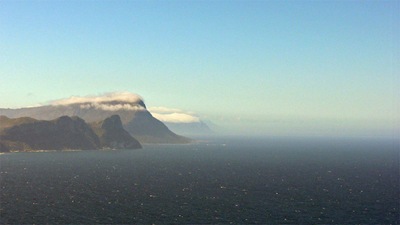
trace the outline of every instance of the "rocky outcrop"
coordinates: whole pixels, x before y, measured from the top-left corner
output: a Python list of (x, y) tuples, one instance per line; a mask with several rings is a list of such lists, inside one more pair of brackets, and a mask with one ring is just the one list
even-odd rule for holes
[(0, 130), (21, 124), (27, 123), (31, 123), (36, 121), (38, 120), (28, 117), (22, 117), (13, 119), (9, 118), (6, 116), (0, 115)]
[(191, 141), (190, 139), (176, 134), (169, 130), (165, 124), (160, 121), (156, 119), (147, 111), (142, 111), (136, 112), (134, 117), (129, 121), (125, 125), (126, 130), (139, 140), (140, 142), (145, 143), (162, 143), (177, 144), (188, 143)]
[(91, 126), (100, 139), (100, 144), (102, 148), (121, 149), (129, 149), (142, 148), (141, 144), (126, 131), (123, 127), (120, 117), (118, 115), (114, 115), (108, 118), (103, 121), (91, 124)]
[[(116, 116), (109, 118), (102, 122), (106, 126), (101, 128), (102, 135), (99, 137), (94, 131), (83, 119), (76, 117), (63, 116), (51, 121), (37, 120), (25, 118), (23, 123), (20, 118), (12, 119), (2, 117), (2, 121), (7, 121), (8, 125), (0, 129), (0, 151), (4, 152), (13, 151), (58, 150), (93, 150), (107, 148), (120, 149), (118, 148), (134, 149), (142, 146), (122, 128), (120, 118)], [(122, 135), (122, 137), (117, 136)]]
[(50, 150), (87, 149), (97, 149), (100, 143), (98, 137), (88, 125), (81, 119), (77, 117), (72, 117), (64, 116), (52, 121), (32, 121), (7, 128), (2, 131), (0, 135), (0, 139), (3, 145), (7, 146), (13, 150)]

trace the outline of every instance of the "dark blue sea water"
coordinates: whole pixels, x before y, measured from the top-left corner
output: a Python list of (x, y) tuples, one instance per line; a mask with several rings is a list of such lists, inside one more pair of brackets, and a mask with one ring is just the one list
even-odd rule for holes
[(99, 223), (114, 224), (211, 224), (272, 224), (321, 224), (399, 224), (399, 142), (392, 140), (313, 139), (287, 138), (250, 139), (237, 138), (233, 139), (218, 139), (191, 145), (147, 145), (144, 149), (138, 150), (60, 152), (25, 153), (9, 153), (0, 155), (0, 224), (65, 224), (94, 224)]

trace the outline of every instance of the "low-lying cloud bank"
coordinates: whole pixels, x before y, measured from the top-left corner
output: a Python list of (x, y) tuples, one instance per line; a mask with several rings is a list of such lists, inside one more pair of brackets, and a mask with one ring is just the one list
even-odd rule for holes
[[(73, 96), (69, 98), (61, 99), (49, 102), (50, 105), (58, 106), (62, 106), (74, 104), (80, 104), (80, 108), (84, 109), (88, 109), (92, 108), (107, 111), (120, 111), (118, 110), (135, 111), (146, 110), (146, 108), (142, 105), (143, 99), (140, 95), (128, 92), (113, 92), (101, 95), (93, 96)], [(163, 122), (172, 123), (193, 123), (200, 122), (200, 118), (194, 115), (194, 113), (184, 111), (179, 109), (163, 107), (150, 107), (148, 110), (155, 118)]]
[(80, 105), (80, 108), (84, 109), (88, 109), (93, 108), (102, 110), (107, 111), (117, 111), (121, 110), (132, 111), (146, 110), (145, 109), (143, 106), (135, 104), (113, 104), (95, 103), (89, 103), (91, 104), (86, 104)]
[(53, 101), (50, 102), (51, 105), (67, 105), (73, 104), (94, 103), (100, 103), (118, 101), (116, 102), (132, 103), (136, 103), (136, 104), (144, 100), (143, 99), (140, 95), (139, 95), (128, 92), (113, 92), (111, 93), (107, 93), (103, 95), (91, 96), (87, 96), (83, 97), (79, 96), (73, 96), (69, 98), (62, 99)]
[(200, 122), (200, 119), (196, 116), (195, 116), (190, 113), (179, 109), (163, 107), (151, 107), (148, 109), (153, 116), (159, 120), (163, 122), (174, 123), (193, 123)]
[(80, 108), (84, 109), (88, 109), (93, 108), (102, 110), (107, 111), (113, 111), (124, 110), (131, 111), (146, 110), (143, 106), (138, 103), (143, 102), (143, 98), (136, 94), (128, 92), (111, 92), (113, 93), (108, 93), (101, 95), (80, 97), (82, 96), (73, 96), (69, 98), (61, 99), (50, 102), (50, 105), (58, 106), (62, 105), (81, 104)]

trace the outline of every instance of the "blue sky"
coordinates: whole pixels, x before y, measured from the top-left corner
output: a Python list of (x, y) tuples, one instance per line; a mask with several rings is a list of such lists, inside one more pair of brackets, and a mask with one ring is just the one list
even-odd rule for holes
[(239, 131), (270, 134), (324, 134), (328, 135), (347, 134), (375, 135), (384, 133), (391, 135), (400, 127), (399, 105), (400, 63), (400, 3), (396, 1), (0, 1), (0, 107), (21, 107), (46, 103), (51, 100), (74, 96), (85, 96), (117, 91), (128, 91), (142, 95), (148, 106), (162, 106), (191, 111), (222, 126)]

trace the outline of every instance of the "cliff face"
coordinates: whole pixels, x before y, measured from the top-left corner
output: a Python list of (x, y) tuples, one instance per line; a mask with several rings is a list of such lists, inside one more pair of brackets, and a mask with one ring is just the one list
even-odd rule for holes
[(97, 149), (99, 145), (99, 139), (90, 127), (81, 119), (77, 117), (70, 117), (64, 116), (52, 121), (36, 121), (24, 123), (4, 129), (0, 135), (0, 139), (3, 144), (14, 150), (56, 150), (79, 149)]
[[(21, 122), (21, 119), (11, 119), (2, 117), (3, 121), (7, 121), (8, 126), (0, 129), (0, 151), (5, 152), (12, 150), (26, 151), (43, 150), (92, 150), (106, 148), (121, 148), (134, 149), (142, 146), (122, 128), (120, 120), (118, 116), (106, 119), (105, 121), (111, 120), (111, 122), (106, 122), (107, 126), (101, 129), (104, 132), (100, 138), (85, 121), (78, 117), (73, 117), (63, 116), (52, 121), (48, 121), (29, 119), (25, 119), (27, 122)], [(115, 138), (112, 135), (120, 136), (122, 132), (122, 137)]]
[(24, 117), (13, 119), (9, 118), (5, 116), (0, 115), (0, 131), (6, 128), (7, 128), (21, 124), (27, 123), (31, 123), (36, 121), (38, 120), (28, 117)]
[(147, 111), (142, 111), (136, 112), (134, 117), (129, 121), (125, 125), (126, 130), (139, 140), (140, 142), (147, 143), (168, 143), (172, 144), (189, 143), (191, 139), (176, 134), (169, 130), (165, 124), (160, 121), (156, 119)]
[(113, 115), (103, 121), (91, 124), (91, 126), (100, 139), (100, 144), (103, 148), (120, 149), (127, 149), (142, 148), (141, 144), (126, 131), (123, 127), (120, 117), (117, 115)]

